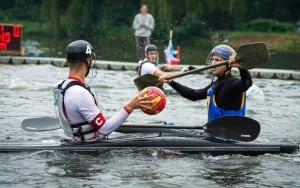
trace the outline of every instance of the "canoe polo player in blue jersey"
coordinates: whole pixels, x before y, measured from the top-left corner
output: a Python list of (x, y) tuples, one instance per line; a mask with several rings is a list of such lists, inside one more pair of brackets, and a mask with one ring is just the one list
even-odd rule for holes
[[(252, 86), (252, 79), (251, 75), (248, 70), (245, 69), (242, 64), (235, 62), (236, 52), (230, 46), (226, 45), (218, 45), (212, 49), (207, 59), (207, 64), (216, 64), (223, 61), (229, 60), (229, 64), (224, 65), (211, 69), (213, 76), (212, 82), (204, 88), (200, 89), (193, 89), (182, 85), (174, 81), (166, 79), (167, 75), (163, 75), (159, 78), (161, 82), (167, 83), (174, 89), (182, 96), (190, 100), (195, 101), (205, 99), (207, 100), (208, 114), (208, 121), (209, 121), (218, 117), (229, 115), (245, 116), (246, 106), (246, 96), (245, 92)], [(231, 70), (232, 66), (238, 68), (241, 78), (236, 78), (231, 75)], [(214, 81), (215, 76), (218, 78)]]

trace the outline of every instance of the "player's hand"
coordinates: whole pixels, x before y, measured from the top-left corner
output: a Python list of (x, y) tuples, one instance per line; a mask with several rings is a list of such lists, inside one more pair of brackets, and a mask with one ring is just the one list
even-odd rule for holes
[(236, 59), (236, 53), (235, 53), (231, 55), (229, 61), (228, 65), (230, 66), (228, 67), (235, 67), (239, 69), (245, 69), (245, 68), (242, 64), (237, 62)]
[(169, 84), (173, 81), (168, 79), (167, 80), (167, 76), (168, 75), (164, 74), (159, 77), (159, 80), (161, 83), (165, 83)]
[(151, 109), (151, 107), (148, 107), (152, 105), (148, 105), (146, 104), (151, 104), (155, 103), (151, 101), (147, 101), (145, 100), (153, 96), (149, 95), (145, 95), (147, 91), (145, 90), (141, 90), (143, 91), (139, 91), (134, 98), (129, 101), (129, 102), (126, 106), (127, 109), (131, 112), (135, 109), (139, 108), (143, 107), (141, 108)]

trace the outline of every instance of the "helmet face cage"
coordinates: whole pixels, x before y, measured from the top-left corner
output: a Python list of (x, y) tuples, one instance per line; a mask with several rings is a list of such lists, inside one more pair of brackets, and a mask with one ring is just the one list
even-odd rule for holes
[[(212, 65), (212, 56), (215, 55), (210, 53), (207, 58), (206, 61), (205, 65), (208, 66)], [(206, 75), (212, 76), (212, 74), (211, 69), (206, 70), (204, 71)]]
[(93, 51), (91, 58), (91, 62), (89, 68), (90, 70), (91, 68), (91, 74), (88, 74), (87, 77), (90, 78), (95, 78), (97, 76), (97, 72), (96, 59), (96, 55)]

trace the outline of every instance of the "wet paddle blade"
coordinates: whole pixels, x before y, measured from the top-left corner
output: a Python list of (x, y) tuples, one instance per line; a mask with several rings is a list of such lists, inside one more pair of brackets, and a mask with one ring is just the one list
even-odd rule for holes
[(60, 124), (57, 118), (49, 117), (42, 117), (40, 118), (31, 118), (23, 120), (22, 124), (21, 125), (24, 130), (34, 132), (42, 131), (46, 131), (60, 129)]
[(224, 138), (246, 142), (250, 142), (256, 139), (258, 136), (260, 132), (260, 124), (255, 120), (247, 117), (239, 116), (222, 116), (224, 117), (217, 118), (209, 122), (205, 125), (206, 127), (206, 131), (216, 137)]
[(270, 56), (266, 46), (265, 43), (259, 42), (261, 43), (254, 43), (243, 45), (240, 46), (237, 52), (237, 54), (236, 61), (243, 64), (247, 69), (252, 69), (258, 67), (263, 64), (268, 62), (270, 60)]
[(140, 91), (147, 87), (151, 86), (155, 86), (161, 89), (163, 84), (159, 82), (159, 78), (156, 76), (152, 74), (146, 74), (142, 76), (135, 79), (134, 78), (134, 82), (139, 91)]

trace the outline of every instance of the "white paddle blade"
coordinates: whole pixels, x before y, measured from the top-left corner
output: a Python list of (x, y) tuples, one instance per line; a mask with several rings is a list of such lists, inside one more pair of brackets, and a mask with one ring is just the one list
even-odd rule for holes
[(21, 125), (24, 130), (33, 132), (46, 131), (60, 129), (60, 124), (57, 118), (49, 117), (43, 117), (39, 118), (31, 118), (23, 120), (22, 124)]

